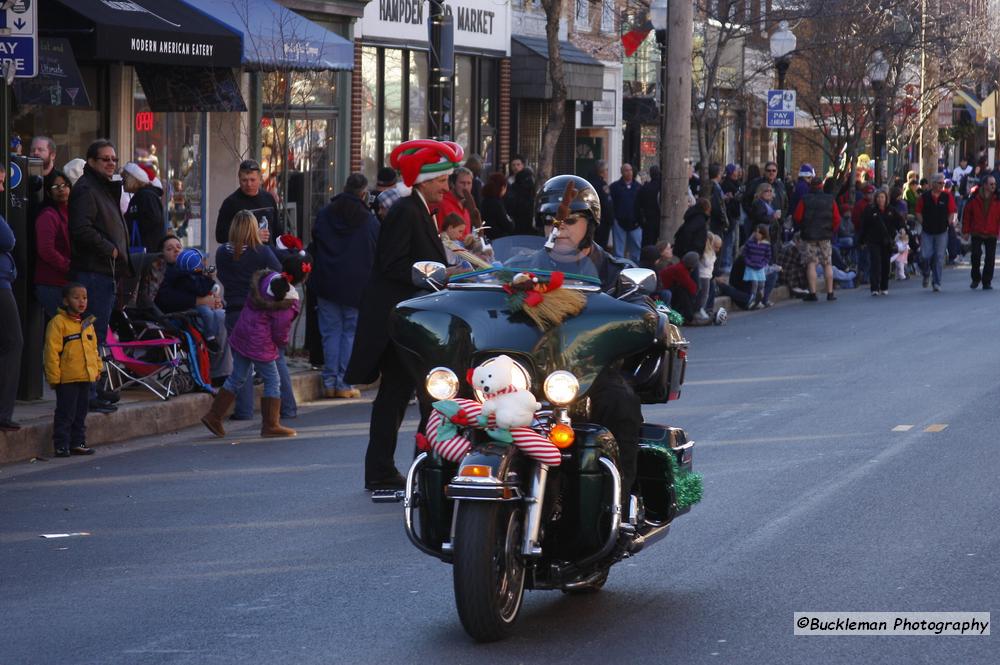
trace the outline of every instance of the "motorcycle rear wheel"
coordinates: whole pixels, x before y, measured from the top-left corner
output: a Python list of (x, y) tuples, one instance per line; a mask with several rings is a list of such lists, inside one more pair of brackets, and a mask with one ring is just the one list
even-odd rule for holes
[(525, 569), (520, 550), (523, 536), (523, 516), (519, 506), (506, 503), (486, 502), (462, 502), (457, 511), (454, 537), (453, 568), (454, 591), (459, 618), (468, 634), (479, 642), (492, 642), (506, 637), (511, 633), (522, 604), (525, 580)]

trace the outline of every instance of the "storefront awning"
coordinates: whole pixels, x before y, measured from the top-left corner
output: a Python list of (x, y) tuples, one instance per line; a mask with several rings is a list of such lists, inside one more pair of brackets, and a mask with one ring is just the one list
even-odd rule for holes
[(226, 25), (208, 18), (192, 6), (180, 0), (55, 0), (38, 5), (43, 36), (69, 37), (73, 42), (77, 55), (83, 59), (184, 66), (239, 67), (242, 53), (240, 35)]
[(246, 69), (269, 71), (294, 70), (353, 70), (354, 46), (350, 41), (303, 17), (271, 0), (190, 0), (203, 12), (241, 33), (243, 37), (242, 63)]
[(136, 64), (135, 69), (150, 109), (157, 112), (245, 112), (247, 108), (241, 94), (239, 82), (232, 68), (186, 67), (169, 68), (146, 64)]
[(38, 45), (38, 75), (34, 78), (16, 79), (14, 84), (15, 96), (19, 104), (30, 105), (89, 108), (91, 103), (71, 46), (68, 40), (61, 38), (40, 38)]
[[(529, 99), (550, 99), (552, 95), (552, 88), (548, 75), (548, 46), (545, 38), (516, 35), (511, 38), (511, 59), (518, 63), (511, 71), (511, 97)], [(560, 53), (564, 64), (563, 68), (567, 91), (568, 99), (583, 101), (601, 101), (603, 93), (603, 81), (604, 67), (599, 61), (568, 42), (560, 41)]]

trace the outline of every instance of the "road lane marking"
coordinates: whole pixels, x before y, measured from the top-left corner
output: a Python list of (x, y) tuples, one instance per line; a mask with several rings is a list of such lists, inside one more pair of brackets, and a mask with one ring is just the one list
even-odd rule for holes
[(865, 437), (874, 436), (876, 433), (861, 432), (856, 433), (833, 433), (813, 435), (800, 435), (756, 438), (730, 439), (711, 440), (701, 439), (697, 440), (696, 446), (717, 445), (750, 444), (761, 443), (802, 442), (809, 441), (850, 438), (859, 439)]
[(893, 426), (892, 431), (897, 432), (906, 432), (912, 429), (914, 425), (898, 425), (894, 427)]
[(948, 424), (942, 423), (938, 423), (936, 424), (932, 424), (927, 427), (923, 430), (924, 432), (935, 433), (940, 432), (944, 430), (948, 427)]
[(816, 374), (808, 375), (792, 375), (765, 377), (756, 377), (725, 379), (699, 380), (689, 380), (684, 383), (685, 386), (694, 386), (738, 384), (768, 382), (791, 381), (817, 379), (826, 378), (826, 375)]
[(120, 475), (57, 480), (29, 481), (14, 481), (0, 485), (4, 489), (15, 488), (19, 489), (53, 487), (62, 487), (127, 483), (143, 483), (176, 480), (200, 480), (218, 477), (303, 473), (336, 469), (357, 468), (361, 463), (342, 463), (340, 464), (314, 464), (299, 466), (277, 467), (252, 467), (210, 470), (197, 470), (157, 473)]

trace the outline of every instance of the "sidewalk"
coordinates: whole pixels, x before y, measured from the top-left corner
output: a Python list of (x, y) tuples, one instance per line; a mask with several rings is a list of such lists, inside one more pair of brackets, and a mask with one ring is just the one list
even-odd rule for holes
[[(122, 392), (117, 412), (110, 414), (90, 413), (87, 419), (87, 443), (93, 447), (125, 441), (144, 436), (174, 432), (197, 424), (209, 407), (212, 397), (205, 393), (190, 393), (174, 397), (164, 402), (145, 390), (131, 389)], [(55, 394), (47, 386), (42, 400), (16, 403), (14, 419), (23, 426), (19, 432), (0, 433), (0, 464), (7, 464), (41, 457), (48, 458), (52, 456), (52, 421), (55, 404)], [(305, 360), (294, 359), (290, 368), (297, 402), (303, 403), (318, 400), (322, 393), (322, 385), (319, 372), (311, 369)], [(744, 311), (732, 305), (730, 298), (722, 296), (715, 299), (716, 307), (725, 307), (730, 314)], [(789, 299), (789, 288), (781, 286), (775, 289), (770, 296), (773, 303)]]
[[(212, 396), (206, 393), (192, 393), (180, 395), (163, 402), (145, 389), (130, 389), (122, 392), (117, 412), (109, 414), (90, 413), (87, 418), (87, 444), (93, 447), (124, 441), (144, 436), (174, 432), (198, 424), (211, 403)], [(52, 422), (55, 405), (54, 393), (47, 388), (42, 400), (15, 403), (14, 419), (23, 426), (19, 432), (0, 433), (0, 464), (7, 464), (41, 457), (52, 458)], [(300, 403), (318, 400), (322, 393), (322, 385), (319, 372), (311, 369), (305, 361), (294, 360), (289, 364), (296, 400)], [(255, 409), (263, 387), (258, 386)]]

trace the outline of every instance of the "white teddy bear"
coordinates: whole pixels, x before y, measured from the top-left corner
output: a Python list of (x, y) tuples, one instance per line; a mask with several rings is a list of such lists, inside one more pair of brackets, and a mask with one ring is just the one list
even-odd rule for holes
[(481, 365), (473, 371), (472, 384), (481, 391), (484, 397), (482, 414), (487, 417), (494, 414), (497, 428), (508, 429), (518, 427), (528, 427), (532, 424), (535, 412), (543, 406), (537, 402), (529, 390), (519, 390), (512, 385), (514, 360), (505, 355), (501, 355), (494, 358), (493, 362), (488, 365)]

